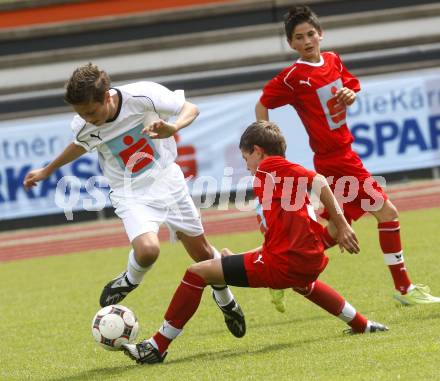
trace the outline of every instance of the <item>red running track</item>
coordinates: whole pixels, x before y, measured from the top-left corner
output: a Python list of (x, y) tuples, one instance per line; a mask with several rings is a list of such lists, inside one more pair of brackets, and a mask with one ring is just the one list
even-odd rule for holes
[[(121, 223), (118, 219), (97, 222), (80, 224), (70, 226), (66, 225), (52, 228), (41, 228), (24, 231), (0, 233), (0, 262), (11, 261), (39, 257), (91, 251), (101, 249), (117, 247), (128, 247), (129, 243)], [(240, 212), (236, 210), (221, 211), (217, 210), (206, 210), (202, 212), (205, 231), (208, 236), (223, 234), (243, 232), (258, 230), (256, 219), (253, 212)], [(440, 207), (440, 181), (433, 182), (386, 190), (399, 211)], [(167, 228), (162, 228), (159, 233), (160, 239), (168, 239)]]

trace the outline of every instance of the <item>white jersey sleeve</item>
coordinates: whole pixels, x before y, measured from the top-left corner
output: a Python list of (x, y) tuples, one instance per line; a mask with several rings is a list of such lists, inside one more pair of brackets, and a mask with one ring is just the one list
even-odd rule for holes
[(84, 148), (87, 152), (91, 151), (96, 148), (96, 146), (100, 143), (98, 139), (94, 139), (94, 135), (90, 133), (90, 125), (83, 119), (79, 115), (75, 115), (71, 123), (71, 127), (73, 131), (74, 137), (73, 143)]
[(157, 198), (162, 191), (155, 192), (155, 178), (162, 178), (162, 172), (173, 164), (177, 156), (177, 149), (174, 137), (162, 139), (152, 139), (142, 133), (144, 127), (159, 119), (167, 120), (180, 113), (185, 102), (184, 91), (171, 91), (162, 85), (151, 82), (137, 82), (110, 89), (112, 97), (117, 94), (119, 100), (117, 112), (112, 119), (99, 126), (88, 123), (77, 114), (73, 119), (71, 125), (75, 136), (74, 143), (88, 151), (96, 148), (103, 174), (108, 180), (114, 195), (124, 198), (133, 191), (137, 196), (148, 194), (149, 199)]
[(165, 87), (157, 83), (145, 81), (142, 81), (118, 87), (120, 89), (127, 92), (136, 97), (144, 97), (150, 101), (147, 103), (147, 108), (152, 108), (145, 111), (153, 111), (157, 113), (161, 119), (166, 120), (171, 117), (179, 114), (185, 102), (185, 96), (183, 90), (172, 91)]

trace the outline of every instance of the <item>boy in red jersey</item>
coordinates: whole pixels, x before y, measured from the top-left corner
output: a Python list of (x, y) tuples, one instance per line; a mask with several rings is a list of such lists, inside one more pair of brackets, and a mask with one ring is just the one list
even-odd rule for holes
[(369, 333), (389, 330), (386, 326), (366, 319), (337, 292), (317, 278), (327, 265), (328, 259), (324, 253), (324, 246), (319, 235), (322, 228), (317, 222), (307, 195), (307, 186), (320, 188), (320, 199), (327, 208), (335, 226), (339, 245), (351, 253), (359, 252), (358, 242), (354, 232), (344, 217), (324, 177), (284, 159), (286, 147), (285, 141), (278, 127), (271, 122), (259, 121), (249, 126), (243, 134), (240, 141), (240, 148), (249, 170), (255, 175), (254, 184), (254, 191), (262, 207), (266, 228), (263, 246), (243, 254), (233, 255), (228, 249), (224, 249), (222, 258), (200, 262), (189, 267), (176, 291), (165, 315), (165, 320), (161, 328), (149, 339), (137, 344), (128, 344), (123, 346), (126, 354), (139, 363), (155, 363), (163, 361), (172, 340), (177, 337), (198, 308), (204, 288), (210, 284), (227, 284), (242, 287), (269, 287), (277, 289), (291, 287), (297, 292), (349, 325), (348, 332), (353, 333)]
[[(314, 153), (314, 164), (317, 172), (332, 180), (330, 186), (335, 192), (335, 184), (346, 176), (354, 179), (359, 188), (351, 201), (344, 204), (344, 214), (349, 223), (358, 219), (367, 212), (363, 205), (371, 205), (379, 201), (379, 207), (369, 211), (378, 220), (379, 240), (385, 262), (389, 269), (398, 293), (393, 297), (404, 305), (440, 303), (440, 298), (432, 296), (428, 286), (412, 284), (405, 266), (400, 236), (400, 228), (397, 210), (385, 193), (364, 167), (360, 157), (352, 150), (351, 145), (354, 139), (346, 123), (346, 107), (351, 105), (356, 99), (356, 92), (360, 91), (360, 82), (345, 67), (337, 54), (333, 52), (320, 52), (320, 45), (323, 35), (318, 18), (307, 6), (295, 6), (285, 16), (285, 30), (289, 46), (298, 52), (300, 58), (292, 65), (283, 70), (265, 85), (262, 95), (255, 108), (257, 120), (269, 120), (269, 110), (289, 104), (295, 108), (310, 138), (310, 145)], [(323, 217), (330, 220), (327, 226), (322, 232), (322, 239), (326, 248), (335, 246), (336, 230), (332, 220), (325, 211)], [(278, 310), (284, 312), (283, 290), (272, 292), (273, 302)], [(349, 184), (343, 184), (345, 197), (349, 189)]]

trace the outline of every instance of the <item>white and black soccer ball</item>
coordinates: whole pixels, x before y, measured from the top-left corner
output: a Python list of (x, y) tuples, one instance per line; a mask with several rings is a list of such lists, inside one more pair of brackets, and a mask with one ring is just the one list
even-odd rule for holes
[(99, 310), (94, 317), (92, 321), (92, 333), (96, 342), (104, 348), (108, 350), (119, 350), (123, 344), (131, 343), (135, 341), (137, 337), (139, 329), (139, 323), (134, 313), (127, 307), (120, 305), (110, 305)]

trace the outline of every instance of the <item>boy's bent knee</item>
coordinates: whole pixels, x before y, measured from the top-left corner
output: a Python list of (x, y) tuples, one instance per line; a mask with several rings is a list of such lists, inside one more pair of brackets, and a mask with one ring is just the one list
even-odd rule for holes
[(203, 277), (203, 272), (204, 265), (203, 267), (203, 262), (199, 262), (191, 265), (187, 268), (187, 271), (198, 275)]
[(195, 263), (188, 267), (187, 272), (195, 274), (202, 278), (207, 284), (223, 284), (223, 273), (221, 269), (221, 264), (219, 268), (218, 260), (209, 260), (206, 261)]
[(137, 262), (142, 266), (147, 266), (151, 265), (156, 261), (158, 257), (160, 252), (160, 248), (159, 246), (154, 244), (143, 243), (141, 244), (136, 246), (135, 250), (135, 254)]

